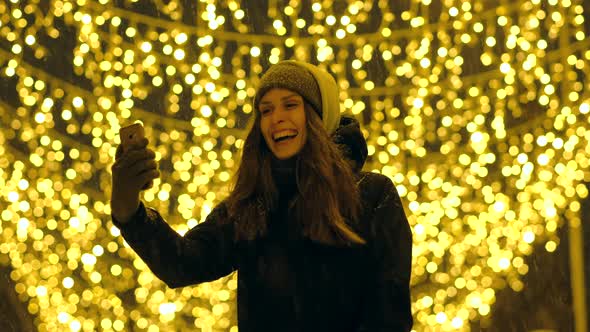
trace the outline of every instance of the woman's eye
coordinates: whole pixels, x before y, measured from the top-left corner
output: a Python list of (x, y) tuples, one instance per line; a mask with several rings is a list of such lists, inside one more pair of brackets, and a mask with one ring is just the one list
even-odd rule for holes
[(297, 106), (297, 104), (287, 104), (287, 108), (292, 108)]

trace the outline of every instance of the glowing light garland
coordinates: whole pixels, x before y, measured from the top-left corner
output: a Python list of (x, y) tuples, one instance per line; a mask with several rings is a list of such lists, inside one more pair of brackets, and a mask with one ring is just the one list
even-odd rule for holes
[[(175, 290), (167, 289), (123, 242), (109, 220), (110, 170), (121, 124), (142, 119), (164, 174), (143, 197), (148, 205), (158, 209), (181, 234), (201, 221), (226, 193), (243, 141), (258, 77), (268, 65), (290, 57), (319, 63), (334, 74), (341, 88), (342, 109), (351, 112), (362, 122), (369, 146), (368, 169), (391, 177), (404, 200), (414, 232), (413, 303), (416, 330), (469, 330), (469, 321), (488, 323), (496, 292), (505, 287), (523, 290), (522, 276), (529, 271), (524, 259), (538, 243), (553, 252), (560, 243), (555, 231), (567, 220), (579, 224), (580, 199), (586, 198), (590, 152), (590, 101), (587, 84), (590, 51), (583, 27), (583, 10), (579, 1), (512, 1), (501, 5), (484, 1), (412, 1), (407, 9), (392, 8), (390, 1), (347, 1), (345, 7), (328, 0), (313, 2), (310, 10), (296, 1), (270, 0), (265, 13), (253, 13), (238, 2), (195, 1), (196, 8), (184, 8), (180, 1), (129, 1), (121, 8), (108, 1), (52, 1), (42, 8), (37, 1), (11, 1), (0, 4), (0, 76), (15, 82), (19, 105), (0, 102), (0, 263), (10, 265), (19, 298), (27, 303), (40, 331), (142, 330), (169, 331), (198, 327), (206, 331), (236, 330), (236, 274), (211, 283)], [(74, 71), (91, 89), (68, 82), (33, 64), (33, 59), (43, 59), (51, 51), (40, 40), (62, 38), (57, 21), (75, 30), (76, 42), (72, 63)], [(191, 11), (196, 14), (191, 24), (183, 23), (183, 15)], [(159, 14), (150, 15), (123, 8), (142, 8)]]

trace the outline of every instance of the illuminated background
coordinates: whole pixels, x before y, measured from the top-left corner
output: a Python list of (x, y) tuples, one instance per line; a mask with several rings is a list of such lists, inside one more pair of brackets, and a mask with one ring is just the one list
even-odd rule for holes
[(366, 169), (390, 176), (403, 198), (414, 234), (412, 292), (416, 331), (474, 330), (474, 326), (489, 326), (499, 290), (523, 291), (528, 257), (536, 250), (554, 252), (560, 244), (562, 225), (579, 230), (581, 203), (588, 193), (590, 146), (590, 99), (587, 79), (590, 63), (583, 2), (574, 0), (454, 1), (299, 1), (271, 0), (250, 2), (193, 0), (7, 1), (0, 2), (0, 220), (0, 263), (6, 267), (11, 285), (39, 331), (178, 331), (199, 328), (205, 331), (236, 331), (236, 274), (208, 284), (174, 290), (166, 288), (122, 241), (109, 219), (110, 172), (120, 127), (140, 119), (159, 161), (163, 176), (142, 196), (147, 205), (156, 208), (180, 234), (200, 222), (226, 193), (245, 135), (244, 128), (252, 112), (251, 102), (260, 74), (274, 62), (291, 58), (317, 63), (335, 76), (340, 87), (341, 110), (352, 113), (361, 123), (370, 148)]

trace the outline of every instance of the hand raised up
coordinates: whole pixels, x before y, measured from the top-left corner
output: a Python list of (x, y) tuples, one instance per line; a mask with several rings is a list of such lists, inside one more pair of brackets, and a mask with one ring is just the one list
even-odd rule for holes
[(155, 159), (155, 152), (147, 147), (149, 141), (145, 138), (137, 144), (128, 146), (119, 145), (116, 151), (115, 162), (112, 167), (112, 184), (111, 205), (113, 216), (119, 221), (123, 223), (128, 221), (135, 213), (139, 206), (139, 193), (143, 190), (148, 189), (153, 185), (153, 180), (159, 177), (160, 173), (158, 169), (158, 165)]

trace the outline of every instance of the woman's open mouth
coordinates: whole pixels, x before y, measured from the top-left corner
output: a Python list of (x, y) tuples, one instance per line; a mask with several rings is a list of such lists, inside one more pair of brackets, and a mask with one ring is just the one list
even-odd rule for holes
[(295, 131), (289, 130), (285, 131), (282, 131), (277, 133), (273, 135), (273, 140), (275, 144), (276, 145), (281, 146), (287, 144), (293, 140), (299, 134)]

